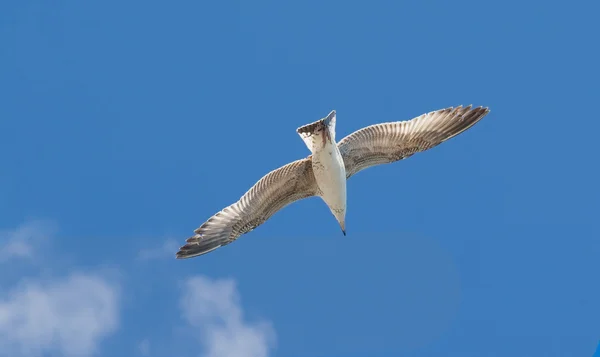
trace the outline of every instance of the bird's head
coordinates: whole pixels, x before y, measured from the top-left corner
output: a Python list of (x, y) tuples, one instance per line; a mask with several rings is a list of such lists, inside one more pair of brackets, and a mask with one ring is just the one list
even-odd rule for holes
[(345, 220), (346, 210), (344, 209), (332, 209), (332, 212), (336, 219), (345, 237), (346, 233)]

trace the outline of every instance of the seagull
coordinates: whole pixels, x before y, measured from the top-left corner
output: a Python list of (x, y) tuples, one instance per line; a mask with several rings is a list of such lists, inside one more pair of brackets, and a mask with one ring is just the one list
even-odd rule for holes
[(347, 136), (337, 143), (335, 139), (336, 111), (332, 111), (324, 118), (298, 128), (297, 132), (312, 154), (307, 157), (287, 164), (266, 174), (236, 202), (225, 208), (211, 217), (197, 229), (176, 254), (177, 260), (200, 256), (230, 243), (264, 223), (275, 213), (293, 202), (314, 196), (318, 196), (326, 203), (345, 236), (346, 194), (346, 180), (363, 169), (382, 164), (395, 162), (432, 148), (470, 128), (489, 113), (489, 109), (481, 107), (474, 108), (470, 105), (465, 107), (447, 108), (427, 113), (410, 120), (382, 123), (365, 127)]

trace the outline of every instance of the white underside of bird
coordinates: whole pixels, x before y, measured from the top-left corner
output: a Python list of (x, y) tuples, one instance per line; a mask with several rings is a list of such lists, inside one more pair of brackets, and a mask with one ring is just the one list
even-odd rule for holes
[(489, 113), (489, 109), (480, 107), (475, 108), (459, 106), (455, 108), (447, 108), (421, 115), (411, 120), (376, 124), (361, 129), (336, 142), (335, 137), (336, 111), (332, 111), (327, 117), (301, 127), (296, 130), (312, 154), (307, 158), (294, 161), (270, 172), (262, 178), (236, 202), (226, 207), (203, 223), (178, 251), (176, 257), (181, 259), (194, 257), (205, 254), (230, 243), (267, 221), (273, 214), (295, 201), (314, 196), (321, 197), (336, 218), (345, 236), (346, 196), (346, 180), (363, 169), (381, 164), (395, 162), (409, 157), (418, 152), (426, 151), (463, 132), (478, 122)]
[(312, 167), (314, 176), (319, 190), (318, 194), (325, 202), (340, 225), (343, 233), (345, 236), (346, 192), (346, 172), (343, 159), (335, 140), (335, 127), (336, 115), (334, 110), (325, 119), (300, 127), (297, 131), (309, 149), (312, 153)]

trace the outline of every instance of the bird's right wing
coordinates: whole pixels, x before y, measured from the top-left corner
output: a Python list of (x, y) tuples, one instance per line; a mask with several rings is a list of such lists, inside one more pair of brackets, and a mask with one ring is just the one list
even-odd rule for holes
[(262, 178), (235, 203), (225, 208), (210, 218), (194, 231), (195, 235), (187, 239), (186, 244), (180, 248), (176, 255), (177, 259), (190, 258), (207, 253), (232, 242), (240, 236), (252, 230), (266, 221), (276, 212), (295, 201), (316, 195), (318, 190), (312, 168), (312, 162), (311, 157), (295, 161), (270, 172)]
[(424, 114), (411, 120), (377, 124), (366, 127), (355, 132), (342, 139), (338, 144), (339, 149), (345, 164), (347, 178), (366, 168), (380, 164), (393, 162), (407, 158), (418, 152), (430, 149), (470, 128), (489, 113), (489, 109), (480, 107), (471, 109), (471, 106), (464, 107), (460, 106), (456, 108), (448, 108)]

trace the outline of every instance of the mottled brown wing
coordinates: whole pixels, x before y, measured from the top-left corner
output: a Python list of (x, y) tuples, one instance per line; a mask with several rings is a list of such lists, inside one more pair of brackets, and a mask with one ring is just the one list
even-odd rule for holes
[(295, 201), (316, 195), (318, 190), (312, 169), (312, 163), (310, 158), (305, 158), (285, 165), (269, 173), (262, 178), (235, 203), (225, 208), (210, 218), (195, 231), (195, 235), (187, 239), (187, 243), (177, 252), (176, 257), (180, 259), (195, 257), (207, 253), (232, 242), (242, 235), (249, 232), (266, 221), (276, 212)]
[(394, 162), (411, 156), (416, 153), (430, 149), (470, 128), (489, 113), (489, 109), (480, 107), (471, 110), (471, 106), (465, 107), (460, 106), (456, 108), (448, 108), (424, 114), (411, 120), (377, 124), (363, 128), (347, 136), (339, 142), (338, 146), (344, 160), (347, 178), (366, 168), (381, 164)]

